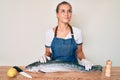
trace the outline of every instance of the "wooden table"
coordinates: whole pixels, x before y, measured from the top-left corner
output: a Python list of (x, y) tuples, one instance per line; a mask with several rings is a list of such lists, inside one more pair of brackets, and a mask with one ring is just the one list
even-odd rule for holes
[(34, 73), (26, 71), (24, 67), (22, 66), (18, 66), (21, 68), (27, 73), (31, 75), (33, 78), (31, 79), (25, 77), (19, 74), (17, 74), (17, 76), (13, 78), (9, 78), (6, 74), (8, 69), (12, 67), (10, 66), (0, 66), (0, 80), (120, 80), (120, 67), (113, 67), (112, 70), (112, 76), (110, 77), (109, 78), (104, 76), (104, 67), (102, 72), (61, 72), (47, 73)]

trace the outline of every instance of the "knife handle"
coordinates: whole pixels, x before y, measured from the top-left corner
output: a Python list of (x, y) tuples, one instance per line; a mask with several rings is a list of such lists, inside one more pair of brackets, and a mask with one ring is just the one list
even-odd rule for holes
[(23, 72), (23, 70), (16, 66), (12, 67), (14, 68), (19, 72)]

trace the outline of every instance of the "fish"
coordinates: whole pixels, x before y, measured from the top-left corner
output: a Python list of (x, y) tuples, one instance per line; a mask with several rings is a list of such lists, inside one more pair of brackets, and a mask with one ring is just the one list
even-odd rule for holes
[[(25, 67), (27, 71), (34, 72), (44, 72), (42, 73), (51, 72), (65, 72), (76, 71), (80, 71), (85, 72), (88, 70), (85, 70), (85, 66), (80, 65), (79, 63), (66, 62), (60, 61), (53, 60), (49, 61), (45, 62), (47, 63), (42, 63), (38, 61), (32, 63), (26, 66)], [(93, 68), (88, 71), (102, 71), (102, 66), (100, 65), (95, 65), (91, 67)]]

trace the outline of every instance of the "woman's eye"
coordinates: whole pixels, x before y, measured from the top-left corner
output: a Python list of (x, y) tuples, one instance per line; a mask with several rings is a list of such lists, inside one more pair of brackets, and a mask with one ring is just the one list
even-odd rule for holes
[(72, 10), (68, 10), (68, 12), (72, 13)]
[[(66, 12), (72, 13), (72, 10), (71, 9)], [(61, 10), (61, 12), (65, 13), (65, 10)]]

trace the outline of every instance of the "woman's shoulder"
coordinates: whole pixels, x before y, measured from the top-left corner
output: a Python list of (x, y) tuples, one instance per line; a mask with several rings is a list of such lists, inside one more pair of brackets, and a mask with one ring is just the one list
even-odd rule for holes
[(80, 28), (77, 27), (73, 27), (73, 31), (75, 40), (77, 44), (81, 44), (82, 42), (82, 34)]
[(54, 37), (54, 27), (50, 28), (46, 31), (46, 37), (50, 40), (52, 40)]
[(72, 27), (74, 33), (79, 34), (77, 33), (81, 33), (81, 29), (77, 27), (72, 26), (74, 27)]
[(53, 28), (49, 28), (46, 32), (46, 34), (54, 34)]

